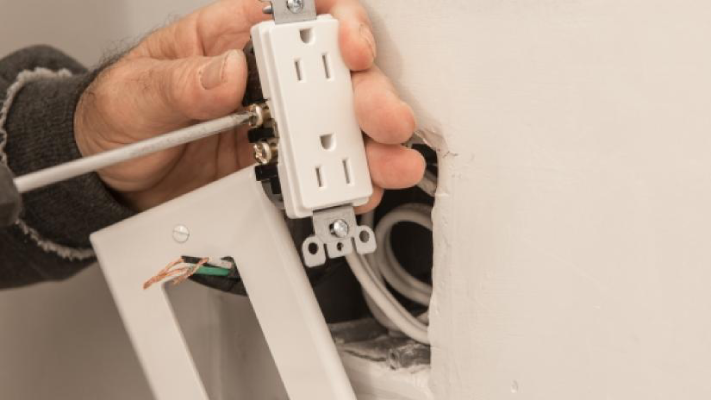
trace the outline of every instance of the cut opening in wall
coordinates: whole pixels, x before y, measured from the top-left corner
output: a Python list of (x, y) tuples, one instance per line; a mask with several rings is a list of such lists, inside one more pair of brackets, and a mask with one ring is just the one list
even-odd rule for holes
[[(351, 273), (346, 263), (340, 260), (335, 260), (331, 268), (346, 276), (341, 284), (347, 282), (351, 287), (349, 293), (357, 292), (357, 306), (345, 318), (330, 318), (332, 333), (341, 352), (385, 367), (391, 370), (409, 370), (416, 371), (429, 370), (430, 358), (430, 347), (408, 338), (401, 333), (374, 308)], [(402, 268), (414, 279), (426, 286), (432, 286), (433, 235), (431, 230), (417, 223), (404, 220), (394, 225), (385, 243), (390, 243), (382, 249), (379, 242), (379, 251), (388, 251), (387, 246), (392, 250), (391, 254)], [(381, 221), (395, 211), (410, 207), (428, 212), (434, 204), (434, 198), (420, 188), (416, 187), (410, 189), (386, 192), (381, 203), (372, 216), (376, 232)], [(424, 305), (421, 297), (418, 302), (395, 290), (391, 290), (403, 307), (413, 315), (423, 320), (427, 321), (428, 305)], [(416, 146), (428, 162), (428, 173), (436, 179), (437, 173), (437, 155), (426, 146)], [(332, 306), (343, 300), (343, 290), (338, 290), (323, 298)], [(380, 257), (376, 254), (371, 261), (376, 264)]]

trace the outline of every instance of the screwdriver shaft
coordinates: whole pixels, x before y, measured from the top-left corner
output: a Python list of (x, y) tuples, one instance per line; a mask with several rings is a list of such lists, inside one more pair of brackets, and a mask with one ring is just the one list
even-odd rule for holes
[(245, 110), (225, 117), (194, 125), (119, 148), (28, 174), (15, 179), (15, 184), (20, 193), (24, 193), (105, 168), (127, 161), (208, 137), (242, 125), (252, 124), (261, 117), (253, 110)]

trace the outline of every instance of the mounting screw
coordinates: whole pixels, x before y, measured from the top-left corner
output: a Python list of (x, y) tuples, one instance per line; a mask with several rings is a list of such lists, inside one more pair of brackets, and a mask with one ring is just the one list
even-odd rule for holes
[(332, 223), (330, 227), (331, 234), (337, 238), (342, 239), (347, 237), (350, 229), (348, 224), (345, 220), (339, 219)]
[(273, 13), (273, 6), (269, 5), (269, 6), (264, 7), (262, 11), (263, 11), (264, 14), (268, 15), (272, 15)]
[(178, 243), (186, 243), (188, 240), (190, 236), (190, 232), (186, 226), (182, 225), (178, 225), (174, 227), (173, 232), (173, 236), (174, 240)]
[(304, 0), (287, 0), (287, 6), (290, 11), (295, 14), (299, 13), (303, 10), (304, 6)]

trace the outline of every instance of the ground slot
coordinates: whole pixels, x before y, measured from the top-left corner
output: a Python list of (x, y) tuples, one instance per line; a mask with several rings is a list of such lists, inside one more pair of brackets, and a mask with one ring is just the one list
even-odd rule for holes
[(312, 43), (314, 38), (313, 32), (313, 28), (306, 28), (300, 30), (300, 36), (303, 43), (308, 44)]
[(324, 134), (326, 135), (321, 135), (320, 138), (321, 145), (324, 150), (330, 151), (335, 149), (336, 145), (335, 137), (334, 134)]

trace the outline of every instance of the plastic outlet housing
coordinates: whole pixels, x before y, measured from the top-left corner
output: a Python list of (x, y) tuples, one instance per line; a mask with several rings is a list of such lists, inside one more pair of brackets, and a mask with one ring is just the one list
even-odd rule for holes
[(273, 21), (263, 22), (253, 27), (251, 33), (264, 97), (267, 101), (276, 124), (279, 141), (278, 150), (278, 170), (286, 213), (291, 218), (304, 218), (313, 216), (314, 211), (344, 205), (356, 206), (365, 204), (373, 191), (365, 153), (363, 137), (355, 115), (351, 75), (341, 56), (338, 38), (339, 22), (328, 14), (311, 21), (277, 24)]

